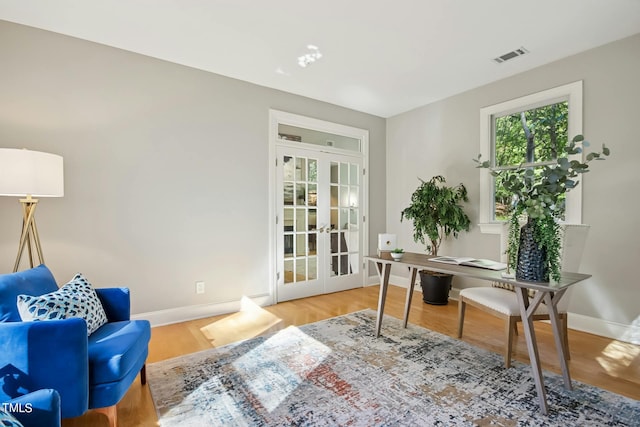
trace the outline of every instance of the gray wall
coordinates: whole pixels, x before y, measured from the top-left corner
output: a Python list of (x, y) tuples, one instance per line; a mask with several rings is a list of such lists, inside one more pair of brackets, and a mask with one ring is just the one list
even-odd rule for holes
[[(271, 108), (370, 130), (371, 188), (369, 225), (372, 237), (385, 230), (385, 119), (85, 41), (0, 21), (0, 147), (33, 149), (63, 155), (65, 164), (65, 197), (40, 201), (37, 216), (45, 258), (59, 282), (64, 283), (80, 270), (97, 286), (122, 285), (132, 288), (134, 313), (237, 300), (242, 297), (269, 293), (268, 178), (268, 113)], [(0, 197), (0, 272), (9, 272), (14, 265), (22, 213), (17, 199)], [(200, 280), (207, 282), (206, 295), (196, 295), (194, 282)], [(376, 237), (369, 239), (375, 251)]]
[[(640, 291), (636, 263), (640, 258), (640, 226), (636, 218), (640, 205), (637, 195), (640, 181), (636, 163), (640, 157), (640, 138), (637, 131), (640, 94), (640, 34), (550, 64), (391, 118), (387, 122), (387, 231), (397, 233), (404, 249), (425, 250), (412, 241), (411, 222), (400, 223), (400, 211), (408, 205), (411, 194), (418, 185), (417, 177), (427, 179), (436, 174), (443, 174), (451, 184), (463, 182), (470, 191), (469, 215), (474, 223), (478, 223), (479, 173), (471, 161), (479, 152), (479, 112), (480, 108), (578, 80), (584, 80), (584, 117), (583, 133), (598, 148), (603, 141), (612, 149), (612, 156), (605, 162), (594, 164), (591, 172), (583, 177), (583, 222), (592, 225), (582, 260), (581, 271), (592, 274), (593, 278), (575, 287), (570, 296), (570, 312), (624, 325), (640, 325)], [(481, 234), (477, 226), (457, 240), (447, 242), (441, 253), (500, 259), (498, 236)], [(479, 284), (461, 280), (457, 286), (464, 287)]]
[[(98, 286), (127, 285), (133, 290), (133, 309), (135, 313), (235, 300), (242, 296), (268, 293), (268, 109), (273, 108), (370, 130), (370, 252), (374, 252), (379, 232), (396, 232), (404, 249), (423, 250), (411, 240), (411, 225), (398, 220), (420, 178), (443, 173), (451, 183), (464, 182), (470, 190), (469, 215), (477, 223), (479, 194), (478, 173), (471, 161), (479, 149), (479, 108), (577, 80), (584, 80), (584, 134), (594, 142), (607, 142), (614, 154), (583, 178), (583, 220), (592, 226), (580, 269), (595, 276), (572, 291), (569, 311), (626, 325), (638, 322), (640, 293), (633, 264), (640, 258), (640, 232), (634, 215), (640, 207), (635, 195), (640, 179), (632, 164), (640, 155), (640, 145), (635, 131), (640, 95), (640, 34), (385, 120), (347, 109), (61, 35), (0, 21), (0, 146), (48, 151), (65, 156), (65, 198), (41, 200), (37, 215), (45, 256), (59, 282), (64, 282), (79, 270)], [(22, 216), (16, 199), (0, 197), (0, 273), (12, 270)], [(475, 225), (471, 232), (445, 244), (441, 252), (499, 258), (498, 236), (482, 235)], [(194, 294), (194, 281), (205, 280), (208, 290), (204, 296)]]

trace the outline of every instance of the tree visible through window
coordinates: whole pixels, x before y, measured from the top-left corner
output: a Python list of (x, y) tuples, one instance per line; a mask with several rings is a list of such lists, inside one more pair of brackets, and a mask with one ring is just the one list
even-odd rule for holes
[[(568, 130), (568, 102), (564, 101), (501, 116), (494, 116), (494, 146), (493, 159), (494, 169), (499, 170), (515, 169), (522, 165), (532, 168), (537, 174), (542, 165), (556, 163), (557, 157), (566, 157), (567, 153), (563, 149), (567, 144), (569, 139)], [(507, 220), (514, 201), (513, 195), (505, 190), (500, 178), (496, 178), (494, 185), (494, 220)]]

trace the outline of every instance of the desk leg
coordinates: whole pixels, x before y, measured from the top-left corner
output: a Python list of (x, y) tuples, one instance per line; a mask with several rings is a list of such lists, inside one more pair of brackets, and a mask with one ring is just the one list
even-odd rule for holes
[(531, 307), (531, 316), (527, 313), (529, 306), (529, 302), (526, 288), (519, 287), (515, 289), (521, 314), (523, 325), (533, 377), (535, 384), (538, 397), (541, 413), (546, 415), (548, 412), (545, 387), (544, 386), (538, 350), (532, 318), (535, 307)]
[(379, 337), (380, 333), (387, 291), (389, 283), (389, 279), (391, 268), (391, 263), (376, 263), (376, 267), (377, 269), (380, 282), (379, 298), (377, 314), (375, 336)]
[(407, 327), (409, 314), (413, 293), (416, 278), (418, 269), (415, 267), (411, 267), (410, 281), (407, 290), (404, 313), (404, 320), (403, 327), (405, 328)]
[(563, 328), (560, 327), (557, 309), (557, 304), (564, 293), (566, 289), (556, 293), (552, 298), (552, 293), (545, 293), (544, 301), (548, 309), (557, 351), (560, 358), (560, 362), (564, 383), (565, 389), (572, 390), (572, 385), (565, 352), (564, 341), (565, 337), (563, 336), (564, 332)]

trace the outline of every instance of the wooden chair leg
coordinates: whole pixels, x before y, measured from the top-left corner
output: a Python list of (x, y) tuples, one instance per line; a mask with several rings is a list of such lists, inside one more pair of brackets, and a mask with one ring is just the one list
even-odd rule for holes
[(98, 413), (101, 413), (107, 416), (108, 420), (108, 423), (109, 427), (117, 427), (117, 410), (116, 405), (112, 405), (112, 406), (101, 408), (95, 408), (94, 411)]
[(141, 385), (145, 385), (146, 383), (146, 365), (145, 363), (141, 369), (140, 374)]
[(462, 338), (463, 327), (465, 312), (466, 304), (461, 296), (458, 301), (458, 338)]
[(512, 353), (513, 339), (515, 328), (516, 328), (517, 318), (513, 317), (508, 317), (505, 323), (505, 349), (504, 360), (505, 368), (510, 368), (511, 364)]
[(570, 360), (570, 354), (568, 336), (568, 320), (567, 313), (562, 313), (561, 312), (560, 317), (561, 326), (563, 334), (563, 343), (565, 355), (565, 360)]

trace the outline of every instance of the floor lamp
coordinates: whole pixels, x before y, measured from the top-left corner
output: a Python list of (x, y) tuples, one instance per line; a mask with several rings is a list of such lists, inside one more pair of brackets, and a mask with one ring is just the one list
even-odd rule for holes
[(38, 201), (37, 197), (62, 197), (64, 193), (63, 158), (59, 155), (22, 149), (14, 149), (0, 148), (0, 196), (18, 197), (23, 209), (23, 219), (22, 228), (17, 255), (13, 271), (17, 272), (26, 247), (31, 268), (44, 263), (40, 240), (35, 220), (35, 211)]

